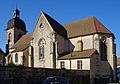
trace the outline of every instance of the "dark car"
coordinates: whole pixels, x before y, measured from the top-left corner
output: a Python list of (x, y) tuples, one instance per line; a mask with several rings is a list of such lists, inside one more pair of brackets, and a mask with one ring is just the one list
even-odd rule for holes
[(63, 77), (59, 77), (55, 76), (56, 77), (48, 77), (44, 80), (43, 80), (42, 84), (69, 84), (68, 80)]

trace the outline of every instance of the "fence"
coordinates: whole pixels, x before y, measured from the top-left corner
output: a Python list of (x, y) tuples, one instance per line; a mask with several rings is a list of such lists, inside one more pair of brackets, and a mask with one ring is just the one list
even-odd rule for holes
[(39, 68), (35, 68), (23, 67), (11, 66), (13, 67), (3, 66), (5, 67), (1, 66), (0, 69), (0, 84), (40, 84), (40, 80), (41, 82), (45, 77), (54, 76), (62, 76), (69, 80), (70, 84), (89, 84), (89, 71), (72, 70), (60, 69), (53, 69)]

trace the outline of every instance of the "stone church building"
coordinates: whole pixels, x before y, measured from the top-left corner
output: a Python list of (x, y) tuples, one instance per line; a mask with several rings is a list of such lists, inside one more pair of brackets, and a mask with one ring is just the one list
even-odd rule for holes
[(37, 21), (33, 31), (31, 34), (27, 34), (26, 26), (23, 20), (20, 19), (20, 11), (16, 8), (14, 12), (14, 16), (12, 19), (8, 21), (7, 28), (5, 29), (6, 33), (6, 54), (7, 52), (6, 60), (6, 64), (13, 63), (17, 65), (21, 65), (29, 67), (53, 68), (62, 68), (74, 70), (86, 70), (90, 71), (90, 78), (96, 80), (100, 79), (104, 81), (112, 81), (115, 76), (116, 72), (115, 57), (116, 59), (115, 48), (115, 44), (114, 42), (115, 38), (114, 34), (110, 31), (102, 24), (100, 22), (97, 18), (93, 16), (79, 20), (69, 23), (62, 25), (55, 20), (51, 17), (42, 11)]

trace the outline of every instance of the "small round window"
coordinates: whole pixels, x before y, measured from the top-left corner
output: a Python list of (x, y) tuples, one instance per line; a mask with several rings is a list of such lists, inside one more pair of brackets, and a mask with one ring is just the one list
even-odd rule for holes
[(39, 27), (42, 28), (44, 28), (44, 24), (42, 22)]

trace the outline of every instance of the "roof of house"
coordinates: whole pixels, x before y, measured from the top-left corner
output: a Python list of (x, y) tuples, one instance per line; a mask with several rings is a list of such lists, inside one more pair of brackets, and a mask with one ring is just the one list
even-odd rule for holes
[(32, 34), (25, 34), (27, 35), (23, 35), (15, 44), (12, 48), (13, 49), (15, 49), (13, 52), (21, 51), (27, 48), (30, 44), (30, 42)]
[(59, 56), (58, 60), (63, 60), (74, 59), (87, 58), (91, 58), (89, 57), (93, 56), (93, 54), (97, 51), (94, 49), (87, 49), (89, 50), (78, 51), (68, 52), (64, 53)]
[(117, 65), (120, 65), (120, 58), (117, 58)]
[(4, 55), (5, 54), (0, 47), (0, 57)]
[(55, 20), (51, 17), (45, 13), (43, 12), (42, 12), (45, 16), (48, 21), (55, 32), (56, 32), (62, 36), (66, 38), (67, 38), (67, 32), (62, 25)]
[(89, 17), (84, 19), (78, 20), (77, 21), (65, 24), (64, 23), (64, 27), (67, 31), (68, 38), (78, 37), (79, 36), (83, 35), (87, 35), (95, 33), (102, 33), (113, 34), (102, 24), (93, 16)]

